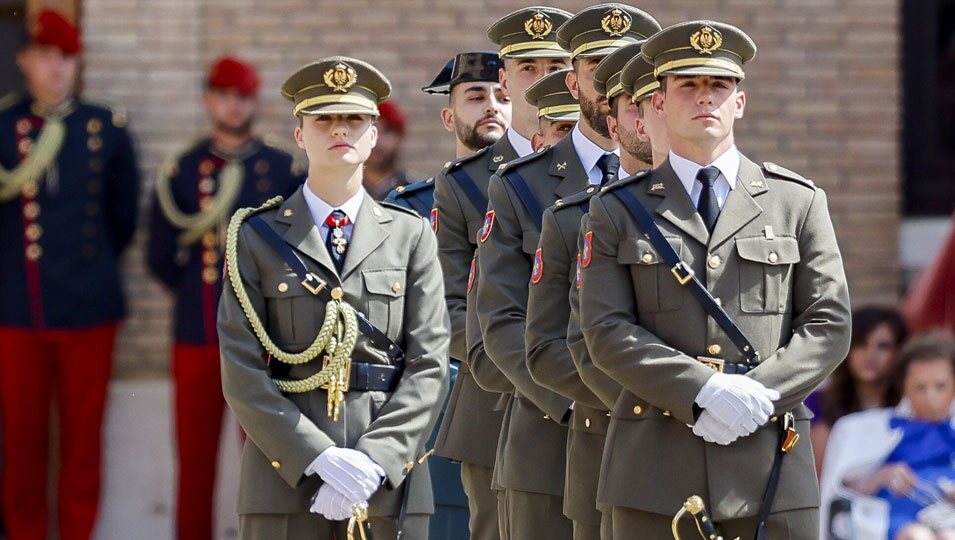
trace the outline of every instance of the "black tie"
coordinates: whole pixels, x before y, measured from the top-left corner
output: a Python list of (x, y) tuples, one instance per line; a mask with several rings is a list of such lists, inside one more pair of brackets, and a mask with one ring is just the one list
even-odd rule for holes
[(697, 207), (699, 213), (709, 232), (712, 234), (720, 212), (720, 209), (714, 187), (716, 181), (720, 174), (720, 170), (712, 166), (702, 168), (697, 172), (696, 179), (702, 183), (702, 188)]
[(342, 210), (336, 209), (330, 213), (325, 222), (328, 229), (328, 233), (326, 237), (326, 246), (338, 272), (342, 271), (344, 261), (348, 243), (348, 239), (345, 230), (345, 226), (351, 222), (348, 217)]
[(617, 178), (619, 167), (619, 156), (613, 153), (606, 153), (597, 162), (597, 166), (602, 174), (600, 185), (605, 185), (613, 181)]

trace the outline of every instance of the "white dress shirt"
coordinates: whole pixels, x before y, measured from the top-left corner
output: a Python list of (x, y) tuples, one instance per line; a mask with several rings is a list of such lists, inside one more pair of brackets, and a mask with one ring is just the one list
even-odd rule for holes
[[(573, 129), (571, 135), (573, 144), (583, 168), (588, 174), (589, 183), (593, 185), (599, 185), (602, 180), (603, 174), (596, 163), (606, 154), (613, 153), (619, 156), (619, 149), (616, 149), (612, 152), (608, 152), (586, 137), (581, 131), (578, 123)], [(619, 173), (617, 178), (624, 178)]]
[(312, 192), (309, 187), (307, 180), (302, 191), (314, 222), (319, 228), (323, 240), (326, 240), (329, 233), (329, 228), (325, 223), (328, 217), (334, 209), (338, 209), (345, 213), (350, 220), (350, 224), (344, 227), (345, 238), (351, 239), (354, 224), (356, 223), (358, 213), (365, 196), (365, 191), (364, 187), (360, 188), (358, 192), (339, 207), (333, 207)]
[(511, 145), (520, 158), (532, 154), (534, 151), (530, 140), (520, 134), (512, 128), (507, 128), (506, 134)]
[(702, 183), (696, 180), (696, 176), (699, 170), (705, 167), (712, 166), (718, 168), (721, 173), (714, 184), (714, 189), (719, 207), (722, 209), (731, 190), (735, 188), (740, 165), (740, 155), (734, 144), (713, 162), (707, 165), (701, 165), (675, 154), (672, 150), (668, 153), (671, 166), (689, 195), (694, 205), (697, 206), (703, 187)]

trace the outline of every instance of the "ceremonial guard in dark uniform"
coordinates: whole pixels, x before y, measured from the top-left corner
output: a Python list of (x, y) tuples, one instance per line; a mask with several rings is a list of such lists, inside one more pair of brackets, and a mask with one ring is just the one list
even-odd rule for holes
[[(818, 538), (818, 489), (808, 431), (811, 414), (802, 402), (847, 354), (850, 333), (848, 289), (824, 191), (803, 177), (772, 163), (755, 164), (735, 148), (734, 125), (744, 114), (746, 97), (737, 84), (744, 78), (743, 65), (755, 56), (756, 46), (739, 28), (713, 21), (692, 21), (674, 25), (647, 39), (642, 48), (662, 86), (652, 96), (654, 111), (666, 121), (670, 150), (667, 160), (649, 173), (617, 181), (591, 200), (581, 248), (580, 324), (592, 362), (624, 387), (612, 408), (597, 501), (613, 508), (613, 539), (669, 538), (674, 513), (683, 508), (698, 516), (703, 502), (711, 513), (697, 521), (705, 538), (810, 539)], [(688, 521), (679, 526), (683, 538), (699, 538), (698, 528)]]
[(543, 210), (559, 199), (584, 189), (589, 184), (600, 184), (616, 179), (619, 159), (605, 120), (610, 111), (605, 98), (595, 93), (592, 74), (599, 60), (622, 46), (645, 38), (660, 29), (655, 20), (644, 12), (622, 4), (602, 4), (579, 11), (556, 31), (559, 45), (570, 54), (575, 69), (566, 75), (567, 87), (580, 102), (581, 119), (570, 135), (543, 151), (508, 163), (491, 178), (488, 190), (490, 200), (479, 245), (480, 278), (477, 283), (478, 316), (488, 357), (516, 387), (506, 413), (507, 432), (501, 434), (500, 480), (505, 489), (510, 538), (572, 538), (574, 526), (564, 515), (564, 480), (566, 469), (567, 424), (573, 401), (536, 383), (529, 373), (525, 345), (528, 288), (540, 235)]
[(29, 40), (18, 53), (17, 61), (26, 78), (27, 95), (6, 97), (0, 110), (0, 243), (0, 397), (3, 449), (2, 506), (9, 539), (45, 540), (48, 532), (47, 485), (51, 401), (57, 401), (59, 422), (59, 467), (56, 522), (62, 539), (89, 539), (94, 529), (100, 493), (102, 420), (117, 327), (126, 314), (117, 261), (132, 237), (137, 217), (139, 173), (124, 114), (73, 96), (81, 44), (77, 29), (57, 12), (43, 10), (29, 25)]
[(147, 254), (147, 266), (174, 296), (174, 343), (171, 358), (175, 392), (176, 441), (178, 458), (177, 495), (177, 539), (212, 540), (214, 491), (224, 403), (220, 388), (219, 347), (216, 335), (216, 312), (222, 288), (222, 263), (226, 227), (233, 212), (240, 207), (257, 207), (276, 195), (289, 195), (304, 182), (302, 166), (287, 152), (251, 133), (258, 106), (259, 77), (254, 67), (235, 57), (224, 57), (212, 63), (206, 81), (205, 105), (212, 132), (165, 162), (159, 169), (150, 223)]
[(374, 201), (362, 188), (362, 167), (377, 140), (378, 105), (390, 94), (390, 84), (378, 70), (361, 60), (332, 56), (300, 68), (281, 88), (300, 121), (294, 139), (309, 157), (309, 174), (305, 185), (286, 200), (275, 199), (256, 209), (241, 209), (231, 220), (227, 235), (226, 272), (228, 280), (220, 304), (218, 323), (222, 360), (224, 397), (248, 435), (242, 457), (238, 507), (242, 539), (359, 538), (370, 525), (375, 540), (404, 539), (425, 540), (433, 506), (425, 445), (447, 391), (449, 329), (436, 241), (426, 220), (403, 208)]

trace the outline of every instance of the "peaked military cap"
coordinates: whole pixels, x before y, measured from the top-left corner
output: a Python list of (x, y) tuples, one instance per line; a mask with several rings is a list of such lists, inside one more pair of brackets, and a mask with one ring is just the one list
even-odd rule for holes
[(282, 95), (294, 103), (293, 115), (343, 114), (365, 114), (379, 116), (378, 105), (387, 99), (391, 92), (391, 85), (382, 73), (368, 63), (350, 57), (336, 56), (322, 59), (302, 67), (290, 76), (282, 86)]
[(700, 20), (684, 22), (668, 27), (647, 40), (641, 52), (654, 66), (654, 73), (657, 78), (669, 75), (702, 76), (730, 76), (741, 80), (745, 77), (742, 65), (754, 58), (756, 51), (756, 44), (743, 31), (731, 25), (713, 21)]
[(450, 93), (450, 81), (455, 62), (455, 58), (451, 58), (440, 71), (429, 85), (422, 87), (422, 91), (426, 93), (440, 95), (446, 95)]
[(635, 57), (640, 57), (642, 41), (631, 43), (617, 49), (601, 60), (595, 69), (593, 75), (595, 90), (609, 99), (617, 96), (625, 91), (621, 82), (621, 71), (626, 64)]
[(615, 3), (606, 3), (589, 7), (581, 10), (559, 28), (557, 34), (557, 40), (560, 46), (571, 53), (571, 58), (606, 56), (618, 48), (632, 42), (645, 40), (650, 36), (660, 30), (660, 25), (654, 18), (645, 12), (631, 6)]
[(553, 121), (579, 121), (580, 115), (580, 105), (570, 92), (565, 83), (567, 74), (573, 70), (565, 69), (544, 76), (529, 87), (525, 92), (525, 100), (530, 104), (538, 108), (538, 117)]
[(500, 58), (567, 58), (568, 54), (557, 42), (557, 29), (571, 18), (572, 14), (562, 9), (540, 6), (532, 6), (515, 11), (503, 17), (490, 26), (487, 31), (488, 39), (499, 47)]
[(651, 96), (654, 91), (660, 87), (660, 83), (654, 75), (654, 66), (647, 61), (646, 57), (640, 54), (629, 61), (622, 69), (619, 76), (623, 91), (631, 96), (633, 103), (637, 103), (642, 100)]
[(497, 53), (491, 52), (467, 52), (458, 54), (455, 58), (452, 74), (449, 83), (450, 87), (466, 82), (499, 82), (499, 70), (503, 67), (503, 63)]

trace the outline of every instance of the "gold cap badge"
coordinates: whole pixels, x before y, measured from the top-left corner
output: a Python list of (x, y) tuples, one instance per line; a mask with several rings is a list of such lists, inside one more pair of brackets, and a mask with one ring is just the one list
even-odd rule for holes
[(533, 39), (543, 39), (553, 31), (553, 24), (549, 19), (546, 14), (538, 10), (533, 16), (524, 23), (524, 28), (527, 34)]
[(722, 34), (717, 30), (709, 26), (704, 26), (690, 36), (690, 43), (693, 48), (702, 54), (711, 54), (722, 46)]
[(609, 36), (614, 37), (623, 36), (631, 27), (632, 21), (630, 16), (619, 9), (614, 9), (601, 20), (601, 27)]
[(332, 68), (326, 71), (323, 76), (324, 82), (336, 92), (346, 92), (357, 82), (357, 73), (355, 69), (343, 63), (338, 63)]

